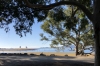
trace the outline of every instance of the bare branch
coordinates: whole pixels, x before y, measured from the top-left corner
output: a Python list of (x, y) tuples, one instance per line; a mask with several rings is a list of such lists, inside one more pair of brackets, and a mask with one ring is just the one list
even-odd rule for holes
[(93, 16), (91, 12), (83, 5), (79, 3), (76, 1), (62, 1), (48, 5), (35, 4), (31, 4), (28, 0), (23, 0), (27, 6), (31, 8), (35, 8), (45, 10), (49, 10), (55, 7), (62, 5), (73, 5), (79, 7), (87, 16), (92, 22), (93, 20)]

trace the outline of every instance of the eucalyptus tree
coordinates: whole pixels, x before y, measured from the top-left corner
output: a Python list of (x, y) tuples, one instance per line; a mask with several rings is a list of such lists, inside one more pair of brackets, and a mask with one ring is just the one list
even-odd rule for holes
[[(81, 44), (80, 42), (83, 42), (81, 41), (81, 35), (85, 34), (83, 32), (86, 31), (87, 28), (86, 26), (90, 23), (88, 21), (85, 15), (83, 12), (81, 12), (80, 10), (78, 10), (79, 8), (76, 7), (74, 6), (69, 7), (65, 12), (66, 15), (69, 16), (69, 18), (68, 17), (66, 18), (66, 23), (64, 25), (66, 27), (66, 29), (69, 29), (72, 32), (72, 34), (70, 33), (71, 34), (71, 37), (69, 37), (69, 39), (70, 41), (73, 42), (76, 47), (76, 55), (78, 55), (78, 51), (79, 51), (79, 46)], [(70, 9), (68, 10), (68, 9)], [(76, 13), (76, 14), (75, 13)], [(75, 14), (75, 15), (74, 14)]]
[[(81, 45), (81, 42), (85, 44), (85, 43), (81, 41), (81, 37), (82, 39), (85, 32), (86, 34), (86, 31), (89, 31), (85, 29), (87, 29), (87, 25), (89, 24), (87, 20), (86, 21), (86, 17), (82, 16), (81, 17), (80, 19), (80, 16), (80, 15), (85, 15), (83, 13), (81, 14), (82, 13), (77, 13), (77, 15), (79, 15), (79, 16), (76, 16), (75, 15), (74, 19), (72, 18), (70, 14), (72, 13), (72, 8), (71, 11), (69, 6), (69, 9), (65, 10), (64, 9), (65, 13), (63, 13), (59, 10), (61, 9), (59, 9), (57, 14), (62, 13), (63, 16), (65, 16), (61, 18), (65, 18), (60, 21), (56, 21), (54, 17), (51, 15), (53, 15), (55, 11), (53, 10), (51, 10), (48, 14), (47, 18), (46, 19), (42, 25), (41, 27), (45, 33), (46, 32), (49, 36), (50, 37), (46, 36), (43, 36), (43, 34), (39, 35), (43, 38), (41, 40), (51, 41), (51, 47), (57, 47), (57, 45), (60, 45), (58, 44), (65, 46), (67, 46), (73, 44), (76, 46), (76, 55), (78, 55), (78, 51), (80, 50), (78, 50), (80, 43)], [(88, 37), (87, 37), (88, 39), (90, 38)], [(86, 40), (85, 38), (84, 40)], [(69, 13), (66, 13), (67, 12)], [(92, 34), (91, 35), (92, 37)], [(52, 37), (54, 38), (51, 38)]]
[[(96, 52), (95, 59), (95, 66), (99, 66), (100, 64), (100, 50), (99, 52), (100, 48), (100, 6), (99, 8), (100, 4), (100, 0), (90, 0), (92, 1), (88, 0), (54, 0), (53, 2), (49, 2), (52, 0), (7, 0), (9, 1), (4, 0), (0, 0), (0, 20), (2, 20), (0, 24), (1, 25), (1, 29), (2, 28), (6, 27), (3, 25), (7, 25), (13, 22), (15, 22), (16, 25), (15, 25), (16, 33), (21, 36), (23, 35), (20, 33), (25, 32), (25, 34), (28, 32), (32, 31), (31, 30), (29, 26), (31, 26), (32, 26), (33, 23), (33, 18), (36, 18), (38, 15), (38, 20), (42, 20), (46, 18), (48, 11), (54, 8), (57, 8), (57, 6), (64, 5), (72, 5), (77, 7), (84, 12), (87, 17), (91, 22), (93, 24), (94, 30), (94, 32), (95, 44), (96, 42), (95, 47), (96, 47), (95, 54)], [(25, 19), (23, 19), (23, 18), (29, 18), (28, 21), (25, 21)], [(9, 31), (9, 28), (8, 27), (4, 30)], [(16, 20), (12, 21), (13, 18), (17, 18)], [(33, 16), (34, 13), (34, 17), (29, 17), (32, 15)], [(94, 8), (89, 8), (92, 6)], [(92, 5), (89, 3), (92, 2)], [(11, 19), (11, 21), (8, 20)], [(27, 24), (28, 26), (25, 26)], [(29, 20), (31, 20), (32, 18), (32, 21)], [(11, 14), (11, 18), (10, 16)], [(26, 16), (24, 17), (22, 16)], [(23, 17), (22, 19), (21, 17), (22, 17)], [(23, 26), (21, 26), (22, 24)], [(24, 21), (24, 24), (23, 22)], [(17, 28), (16, 26), (17, 25)], [(30, 31), (27, 31), (28, 30)]]

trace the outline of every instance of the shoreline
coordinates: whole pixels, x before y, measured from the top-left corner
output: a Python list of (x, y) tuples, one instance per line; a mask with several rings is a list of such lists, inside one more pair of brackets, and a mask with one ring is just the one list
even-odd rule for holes
[(25, 54), (30, 55), (31, 54), (40, 55), (41, 53), (47, 56), (51, 56), (49, 55), (54, 54), (56, 56), (65, 56), (66, 55), (71, 56), (75, 56), (75, 53), (71, 52), (18, 52), (16, 53), (12, 52), (6, 53), (8, 52), (2, 52), (4, 53), (0, 53), (0, 54), (4, 55), (3, 54), (5, 55), (9, 54), (7, 55), (12, 54), (12, 55), (16, 54), (14, 55), (19, 54)]
[[(22, 52), (14, 53), (16, 52), (11, 53), (7, 53), (3, 52), (5, 53), (0, 53), (0, 55), (4, 56), (2, 55), (9, 55), (7, 56), (12, 55), (12, 56), (17, 55), (29, 55), (36, 56), (40, 56), (41, 54), (47, 56), (76, 56), (75, 52)], [(88, 56), (93, 56), (94, 57), (93, 53), (92, 55), (88, 54)], [(80, 56), (82, 55), (77, 55)]]

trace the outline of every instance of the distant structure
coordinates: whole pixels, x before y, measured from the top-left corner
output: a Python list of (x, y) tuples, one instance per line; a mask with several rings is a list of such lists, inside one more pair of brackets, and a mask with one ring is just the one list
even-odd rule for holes
[(21, 48), (21, 47), (22, 46), (18, 47)]
[(27, 50), (27, 45), (26, 48)]

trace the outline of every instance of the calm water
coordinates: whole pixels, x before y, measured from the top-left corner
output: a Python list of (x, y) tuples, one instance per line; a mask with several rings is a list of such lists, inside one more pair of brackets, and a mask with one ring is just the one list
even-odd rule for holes
[(76, 51), (73, 51), (69, 48), (64, 49), (60, 49), (50, 48), (39, 48), (35, 50), (23, 50), (25, 51), (21, 50), (19, 51), (15, 51), (7, 50), (9, 51), (0, 50), (0, 53), (22, 53), (35, 52), (65, 52), (72, 53)]

